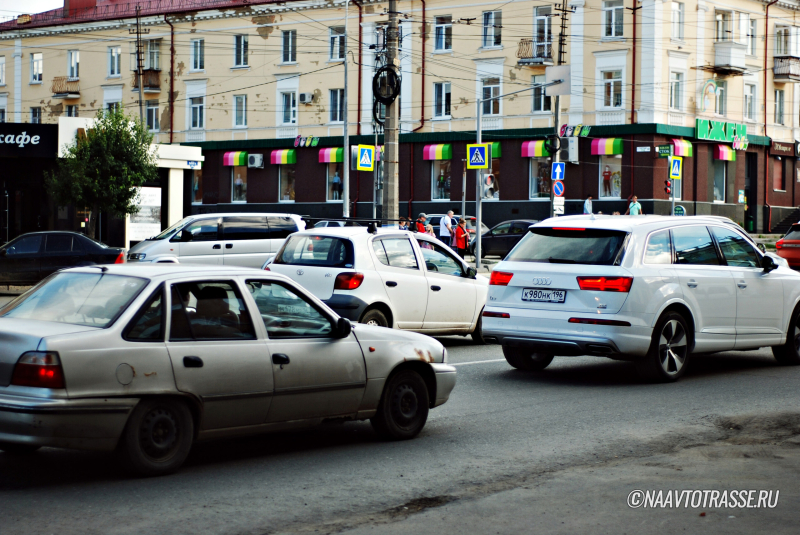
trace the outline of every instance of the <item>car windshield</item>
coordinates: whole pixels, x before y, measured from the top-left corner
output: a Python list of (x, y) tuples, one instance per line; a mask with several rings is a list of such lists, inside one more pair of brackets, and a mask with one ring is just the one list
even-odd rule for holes
[(146, 239), (149, 240), (162, 240), (168, 238), (174, 234), (178, 229), (182, 227), (189, 222), (190, 217), (187, 217), (174, 224), (156, 236)]
[(146, 279), (106, 274), (98, 270), (98, 273), (82, 273), (68, 272), (56, 273), (0, 310), (0, 317), (48, 321), (104, 328), (111, 324), (138, 294), (147, 283)]
[(790, 229), (787, 233), (784, 238), (786, 240), (800, 240), (800, 226), (794, 226), (790, 228)]
[(566, 228), (532, 228), (528, 233), (511, 252), (505, 260), (510, 261), (577, 264), (590, 265), (616, 265), (621, 259), (622, 247), (625, 241), (626, 232), (613, 230)]
[(287, 239), (283, 247), (276, 257), (273, 263), (278, 264), (335, 267), (352, 267), (354, 260), (353, 246), (350, 240), (327, 236), (303, 235), (291, 235)]

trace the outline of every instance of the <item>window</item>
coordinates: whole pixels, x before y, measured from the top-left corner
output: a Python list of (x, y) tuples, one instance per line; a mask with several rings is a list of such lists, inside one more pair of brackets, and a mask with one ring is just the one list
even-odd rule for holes
[(45, 248), (44, 253), (67, 253), (72, 251), (72, 236), (64, 234), (49, 234), (46, 238)]
[(5, 56), (0, 56), (0, 86), (6, 85), (5, 72)]
[(31, 123), (36, 124), (40, 124), (42, 118), (41, 107), (31, 107), (30, 110)]
[(757, 55), (757, 48), (756, 50), (757, 42), (756, 40), (757, 36), (757, 21), (752, 18), (749, 22), (749, 28), (747, 45), (748, 45), (747, 53), (750, 55)]
[(345, 51), (346, 47), (345, 38), (345, 27), (331, 27), (329, 31), (330, 47), (330, 60), (341, 60), (345, 58)]
[(439, 16), (435, 17), (435, 51), (447, 51), (452, 50), (452, 16), (449, 15), (445, 16)]
[(163, 291), (160, 287), (143, 307), (128, 328), (124, 338), (130, 341), (147, 341), (156, 342), (163, 341), (163, 321), (164, 317), (163, 306)]
[(671, 12), (672, 16), (671, 20), (672, 24), (672, 29), (671, 38), (680, 40), (684, 39), (684, 15), (685, 11), (683, 2), (672, 2), (672, 8)]
[(617, 108), (622, 107), (622, 70), (616, 70), (614, 71), (602, 71), (603, 89), (603, 103), (604, 107), (612, 107)]
[(342, 197), (343, 184), (342, 180), (343, 174), (343, 163), (327, 163), (327, 201), (341, 201)]
[(239, 127), (247, 127), (247, 95), (234, 95), (234, 126)]
[(121, 103), (119, 102), (107, 102), (106, 107), (107, 105), (107, 110), (110, 112), (115, 112), (121, 109)]
[(78, 117), (78, 106), (76, 105), (67, 105), (66, 108), (66, 116), (69, 117)]
[(192, 203), (202, 203), (203, 199), (203, 190), (202, 173), (202, 169), (194, 169), (192, 175)]
[(297, 109), (296, 92), (281, 92), (282, 118), (282, 124), (297, 124)]
[(297, 61), (296, 34), (296, 30), (282, 31), (282, 63), (292, 63)]
[(732, 230), (719, 227), (712, 227), (712, 230), (718, 243), (724, 259), (728, 266), (743, 267), (760, 267), (760, 259), (755, 250), (745, 238)]
[(715, 41), (726, 41), (731, 40), (732, 33), (731, 22), (731, 12), (725, 11), (715, 11)]
[(772, 159), (773, 165), (773, 171), (772, 175), (773, 185), (773, 189), (777, 191), (786, 191), (786, 175), (784, 172), (784, 162), (782, 158), (778, 157)]
[(333, 89), (329, 91), (331, 104), (330, 107), (330, 122), (344, 122), (344, 89)]
[(737, 15), (738, 19), (738, 25), (736, 37), (736, 41), (741, 44), (746, 45), (748, 44), (748, 34), (750, 25), (750, 21), (749, 14), (740, 12), (735, 15)]
[(279, 202), (295, 202), (295, 167), (292, 165), (279, 165)]
[(67, 70), (67, 74), (69, 79), (79, 79), (79, 51), (75, 50), (69, 50), (67, 55), (68, 63)]
[(32, 254), (38, 253), (42, 242), (42, 234), (37, 235), (26, 236), (14, 241), (4, 249), (7, 255)]
[(726, 192), (727, 166), (727, 162), (723, 160), (714, 160), (713, 165), (714, 170), (713, 191), (714, 202), (720, 202), (724, 203), (726, 198)]
[(238, 202), (247, 202), (247, 166), (233, 166), (231, 169), (231, 201), (235, 203)]
[(649, 264), (672, 264), (672, 255), (669, 231), (663, 230), (651, 234), (648, 240), (645, 250), (644, 263)]
[(622, 0), (603, 1), (603, 37), (623, 37), (623, 17), (624, 9)]
[(215, 218), (196, 220), (187, 226), (170, 241), (219, 241), (218, 230), (218, 220)]
[(502, 15), (502, 11), (483, 12), (483, 34), (482, 47), (490, 47), (501, 46)]
[(548, 198), (549, 200), (551, 183), (551, 160), (548, 158), (531, 158), (530, 167), (529, 190), (529, 199)]
[(412, 269), (419, 269), (415, 255), (410, 241), (406, 238), (388, 238), (384, 239), (375, 239), (373, 242), (373, 248), (377, 257), (381, 264), (393, 267)]
[(621, 170), (622, 164), (621, 155), (613, 156), (600, 156), (599, 175), (599, 198), (621, 198), (621, 187), (622, 177)]
[(434, 118), (450, 118), (451, 114), (451, 85), (448, 81), (441, 83), (434, 83)]
[(204, 129), (204, 97), (190, 97), (191, 113), (191, 120), (190, 129)]
[(295, 220), (288, 216), (267, 216), (270, 234), (270, 239), (279, 239), (284, 240), (291, 234), (298, 231), (299, 229)]
[(31, 83), (41, 83), (43, 79), (43, 57), (42, 53), (31, 53)]
[(208, 282), (189, 282), (172, 285), (170, 341), (256, 339), (253, 325), (237, 286), (233, 282), (210, 281)]
[(6, 121), (6, 109), (4, 108), (0, 108), (0, 123), (5, 123)]
[(428, 272), (432, 272), (438, 274), (459, 277), (464, 277), (464, 271), (461, 262), (457, 260), (454, 256), (439, 245), (425, 240), (418, 240), (421, 246), (422, 257)]
[(756, 116), (756, 110), (755, 106), (756, 98), (756, 84), (745, 84), (744, 99), (744, 114), (745, 118), (751, 120), (755, 120)]
[(682, 95), (683, 73), (677, 72), (670, 72), (670, 91), (669, 108), (675, 110), (682, 110)]
[(450, 200), (451, 160), (435, 160), (431, 162), (431, 185), (432, 191), (431, 196), (432, 200)]
[(482, 82), (482, 99), (485, 101), (482, 103), (483, 109), (483, 115), (500, 115), (500, 98), (495, 98), (492, 100), (485, 100), (494, 97), (498, 97), (500, 94), (500, 78), (485, 78)]
[[(315, 235), (295, 235), (288, 237), (282, 250), (275, 260), (275, 264), (333, 267), (352, 267), (354, 260), (353, 244), (350, 240), (341, 238)], [(269, 227), (273, 229), (272, 220)]]
[(592, 265), (618, 265), (626, 235), (625, 231), (599, 229), (571, 230), (566, 230), (554, 228), (534, 228), (530, 229), (506, 258), (507, 261), (550, 263), (556, 260), (571, 264)]
[(727, 82), (718, 81), (717, 85), (715, 101), (715, 113), (718, 115), (726, 115), (727, 111)]
[(248, 35), (236, 35), (234, 39), (234, 67), (244, 67), (248, 66)]
[(675, 252), (676, 264), (701, 265), (719, 265), (719, 261), (710, 235), (706, 226), (685, 226), (672, 229), (672, 239)]
[(204, 39), (195, 39), (191, 41), (191, 56), (190, 60), (191, 64), (191, 70), (196, 71), (205, 70), (204, 49)]
[(776, 89), (774, 93), (774, 123), (784, 125), (784, 99), (785, 91), (781, 89)]
[[(161, 39), (154, 39), (142, 41), (142, 70), (160, 70), (160, 49)], [(131, 70), (136, 71), (138, 70), (138, 64), (136, 54), (136, 50), (135, 41), (130, 45), (132, 46), (131, 59)]]
[(534, 28), (535, 42), (538, 44), (551, 44), (551, 6), (541, 6), (534, 8)]
[(114, 77), (121, 75), (121, 46), (115, 46), (113, 47), (108, 47), (108, 77)]
[(791, 37), (790, 32), (790, 28), (786, 27), (776, 27), (775, 55), (788, 55), (791, 53), (790, 48), (790, 41)]
[(330, 336), (333, 330), (331, 321), (313, 305), (307, 301), (293, 289), (278, 283), (267, 281), (259, 281), (247, 280), (247, 286), (256, 304), (270, 339), (303, 338), (317, 338)]
[(146, 123), (148, 130), (152, 132), (156, 132), (160, 130), (159, 119), (159, 111), (158, 100), (147, 100), (146, 103)]
[[(551, 98), (545, 95), (545, 88), (541, 87), (534, 87), (533, 92), (533, 104), (532, 108), (533, 112), (549, 112), (551, 109)], [(545, 75), (540, 75), (538, 76), (533, 76), (533, 85), (545, 83)]]

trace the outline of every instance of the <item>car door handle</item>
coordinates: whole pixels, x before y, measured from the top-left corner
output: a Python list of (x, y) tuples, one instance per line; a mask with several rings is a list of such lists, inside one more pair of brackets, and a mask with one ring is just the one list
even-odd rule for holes
[(227, 249), (231, 249), (233, 246), (233, 244), (225, 244), (225, 248)]
[(397, 282), (393, 281), (387, 281), (386, 284), (386, 286), (391, 287), (395, 287), (397, 286)]
[(281, 354), (277, 353), (272, 355), (272, 360), (273, 364), (282, 365), (288, 364), (290, 363), (290, 359), (289, 358), (286, 354)]
[(698, 284), (695, 280), (691, 280), (687, 282), (687, 286), (691, 288), (696, 288)]
[(439, 286), (433, 285), (435, 286), (431, 286), (431, 290), (433, 291), (437, 291), (437, 292), (441, 290), (441, 287)]
[(219, 244), (214, 244), (212, 247), (212, 249), (221, 249), (221, 245)]
[(739, 288), (744, 289), (748, 286), (747, 285), (745, 281), (739, 281), (737, 284)]
[(202, 368), (204, 364), (202, 358), (195, 356), (184, 356), (183, 361), (184, 367), (189, 368)]

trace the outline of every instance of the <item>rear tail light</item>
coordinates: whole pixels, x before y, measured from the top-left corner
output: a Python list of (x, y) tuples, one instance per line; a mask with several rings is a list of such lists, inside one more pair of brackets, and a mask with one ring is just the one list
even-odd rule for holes
[(783, 239), (776, 241), (776, 249), (780, 249), (783, 247), (784, 241)]
[(63, 371), (60, 360), (57, 352), (41, 352), (35, 351), (24, 353), (18, 360), (13, 373), (11, 383), (12, 385), (55, 389), (61, 389), (65, 388), (65, 384)]
[(512, 278), (514, 273), (510, 273), (498, 271), (492, 271), (490, 278), (490, 285), (507, 286)]
[(484, 316), (482, 317), (503, 318), (510, 318), (510, 314), (505, 312), (500, 312), (484, 311), (482, 315)]
[(625, 292), (629, 292), (633, 281), (633, 277), (577, 277), (577, 281), (581, 290), (598, 291)]
[(352, 272), (344, 272), (346, 273), (341, 273), (336, 277), (334, 287), (335, 290), (353, 290), (358, 288), (362, 283), (364, 279), (364, 275), (362, 273)]
[(616, 320), (611, 320), (592, 318), (570, 318), (568, 323), (575, 323), (597, 325), (619, 326), (630, 327), (631, 325), (629, 322)]
[(120, 252), (114, 263), (115, 264), (121, 264), (125, 262), (125, 254), (124, 252)]

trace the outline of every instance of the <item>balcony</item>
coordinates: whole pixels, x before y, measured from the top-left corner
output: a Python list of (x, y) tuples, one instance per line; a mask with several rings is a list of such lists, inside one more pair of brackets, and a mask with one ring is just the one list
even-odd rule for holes
[(775, 57), (773, 70), (774, 78), (774, 82), (800, 82), (800, 58), (796, 57), (785, 56), (781, 57)]
[(745, 59), (746, 49), (746, 45), (730, 41), (717, 41), (714, 45), (714, 55), (715, 59), (713, 71), (722, 74), (741, 74), (746, 70)]
[(522, 66), (529, 65), (554, 65), (553, 57), (552, 42), (541, 42), (530, 39), (520, 39), (517, 53), (518, 65)]
[[(160, 70), (147, 69), (142, 71), (143, 87), (143, 92), (148, 93), (155, 93), (160, 92)], [(134, 72), (133, 89), (134, 91), (138, 91), (138, 76)]]
[(66, 76), (61, 76), (59, 77), (54, 77), (51, 87), (51, 91), (53, 94), (53, 98), (64, 99), (76, 99), (80, 97), (79, 80), (77, 79), (72, 79)]

